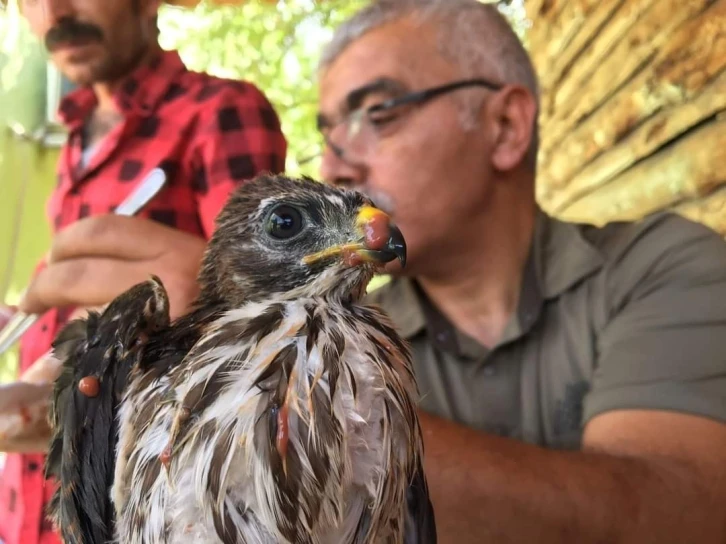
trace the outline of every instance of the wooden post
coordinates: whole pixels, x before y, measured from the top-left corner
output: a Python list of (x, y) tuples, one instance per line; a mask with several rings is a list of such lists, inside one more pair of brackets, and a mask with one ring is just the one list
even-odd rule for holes
[(670, 209), (700, 221), (726, 235), (726, 0), (525, 0), (528, 16), (533, 22), (527, 40), (542, 84), (541, 141), (538, 181), (538, 198), (544, 210), (566, 219), (600, 224), (606, 221), (636, 219), (654, 211)]

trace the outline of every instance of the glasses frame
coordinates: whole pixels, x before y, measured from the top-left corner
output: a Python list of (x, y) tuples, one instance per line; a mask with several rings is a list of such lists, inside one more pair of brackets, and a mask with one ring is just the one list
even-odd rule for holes
[[(413, 91), (381, 102), (365, 108), (359, 108), (353, 111), (340, 121), (331, 127), (331, 129), (343, 123), (348, 124), (348, 138), (354, 137), (359, 132), (360, 128), (351, 134), (350, 126), (362, 126), (363, 119), (373, 114), (384, 112), (405, 105), (422, 105), (437, 97), (458, 90), (471, 87), (481, 87), (496, 91), (501, 90), (506, 85), (481, 78), (460, 80), (421, 90)], [(344, 159), (345, 149), (331, 141), (328, 135), (323, 134), (325, 143), (337, 157)]]

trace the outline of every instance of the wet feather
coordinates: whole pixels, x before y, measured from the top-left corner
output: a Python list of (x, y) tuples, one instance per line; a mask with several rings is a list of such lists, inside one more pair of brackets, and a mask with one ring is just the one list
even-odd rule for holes
[[(309, 180), (291, 180), (280, 176), (254, 179), (234, 194), (220, 216), (200, 273), (201, 295), (187, 315), (168, 323), (168, 299), (157, 277), (120, 296), (104, 313), (70, 325), (56, 341), (56, 352), (65, 364), (57, 384), (51, 417), (55, 433), (48, 460), (49, 473), (64, 482), (50, 507), (67, 543), (117, 541), (132, 544), (154, 544), (183, 542), (252, 544), (431, 543), (436, 541), (434, 520), (422, 467), (423, 444), (415, 406), (417, 391), (408, 347), (381, 310), (363, 305), (359, 300), (374, 271), (373, 265), (349, 266), (339, 259), (303, 265), (304, 257), (357, 237), (355, 213), (369, 202), (359, 193), (334, 189)], [(266, 221), (272, 208), (282, 205), (298, 209), (307, 229), (290, 241), (270, 238)], [(89, 373), (102, 376), (100, 397), (90, 400), (76, 391), (78, 379)]]

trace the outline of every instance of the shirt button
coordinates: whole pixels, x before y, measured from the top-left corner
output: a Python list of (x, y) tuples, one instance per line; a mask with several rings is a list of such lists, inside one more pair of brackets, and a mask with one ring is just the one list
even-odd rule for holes
[(29, 462), (27, 467), (29, 471), (33, 472), (37, 471), (39, 467), (38, 463), (34, 462)]
[(485, 376), (492, 376), (496, 374), (496, 370), (495, 369), (492, 365), (487, 365), (489, 366), (485, 366), (483, 372)]
[(436, 337), (439, 342), (444, 342), (448, 340), (448, 334), (445, 332), (441, 332), (437, 333)]

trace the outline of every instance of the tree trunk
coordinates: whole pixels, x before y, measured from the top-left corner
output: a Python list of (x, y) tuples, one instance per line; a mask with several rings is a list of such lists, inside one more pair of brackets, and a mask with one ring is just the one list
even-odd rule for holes
[(538, 180), (538, 199), (545, 210), (564, 219), (600, 224), (613, 220), (632, 220), (659, 210), (674, 210), (726, 234), (726, 0), (525, 0), (526, 11), (533, 24), (528, 35), (528, 44), (542, 85), (541, 140)]

